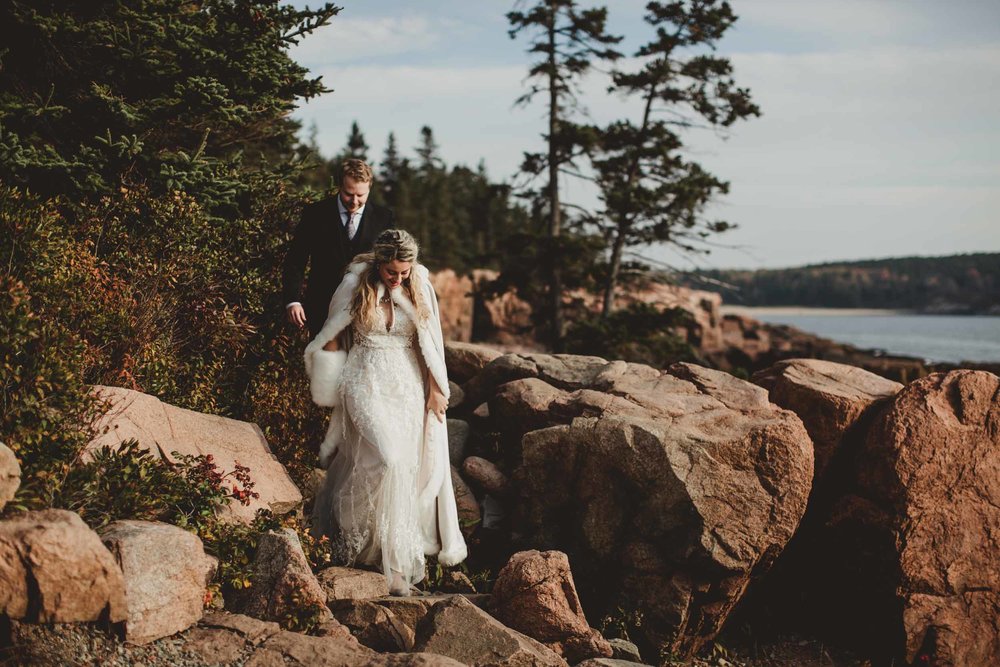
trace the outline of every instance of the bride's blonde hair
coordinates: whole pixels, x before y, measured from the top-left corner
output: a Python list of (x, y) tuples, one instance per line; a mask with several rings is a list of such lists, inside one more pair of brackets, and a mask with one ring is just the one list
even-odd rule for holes
[(422, 280), (417, 270), (419, 247), (413, 236), (404, 230), (390, 229), (381, 233), (374, 243), (372, 252), (359, 254), (354, 258), (353, 263), (363, 262), (367, 264), (360, 277), (360, 283), (354, 295), (350, 311), (353, 318), (369, 329), (374, 328), (378, 294), (378, 286), (381, 281), (379, 270), (381, 264), (396, 260), (411, 263), (410, 277), (402, 281), (402, 285), (415, 309), (419, 321), (430, 317), (430, 310), (424, 298)]

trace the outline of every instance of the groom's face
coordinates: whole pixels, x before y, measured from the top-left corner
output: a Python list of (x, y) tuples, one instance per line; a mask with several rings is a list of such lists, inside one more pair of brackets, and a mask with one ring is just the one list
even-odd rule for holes
[(360, 209), (366, 202), (369, 194), (371, 183), (358, 181), (349, 176), (345, 176), (341, 187), (339, 193), (342, 202), (345, 208), (349, 213), (353, 213)]

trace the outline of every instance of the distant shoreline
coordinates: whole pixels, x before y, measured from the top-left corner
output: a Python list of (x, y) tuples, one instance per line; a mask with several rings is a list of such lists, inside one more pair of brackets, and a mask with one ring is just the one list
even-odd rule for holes
[(849, 315), (864, 316), (885, 315), (904, 315), (923, 314), (918, 311), (902, 309), (845, 308), (830, 308), (799, 306), (751, 306), (731, 305), (723, 304), (720, 310), (723, 315), (731, 314), (740, 315), (804, 315), (826, 316)]

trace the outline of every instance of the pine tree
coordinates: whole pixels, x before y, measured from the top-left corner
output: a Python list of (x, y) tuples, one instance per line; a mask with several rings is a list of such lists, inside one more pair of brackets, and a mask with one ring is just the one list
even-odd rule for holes
[(330, 2), (315, 10), (299, 10), (267, 0), (202, 0), (193, 3), (174, 0), (95, 0), (83, 4), (40, 0), (29, 3), (12, 2), (0, 6), (0, 179), (47, 196), (65, 194), (73, 200), (91, 199), (141, 183), (155, 192), (184, 191), (217, 213), (236, 210), (248, 186), (240, 174), (257, 169), (278, 169), (293, 158), (296, 123), (287, 118), (297, 99), (309, 99), (327, 90), (289, 57), (288, 48), (309, 32), (329, 22), (340, 10)]
[(704, 220), (704, 208), (713, 198), (728, 191), (728, 184), (681, 155), (684, 144), (678, 131), (695, 125), (726, 129), (739, 120), (761, 114), (747, 90), (734, 84), (730, 60), (713, 55), (716, 44), (737, 19), (726, 0), (689, 0), (685, 2), (649, 2), (645, 19), (655, 30), (655, 37), (634, 54), (641, 64), (635, 71), (614, 73), (612, 92), (640, 99), (642, 112), (639, 120), (621, 119), (600, 130), (593, 160), (605, 209), (594, 219), (611, 243), (608, 275), (604, 286), (603, 317), (611, 313), (625, 248), (664, 241), (686, 251), (702, 251), (704, 239), (733, 227), (728, 222)]
[(341, 160), (352, 158), (368, 161), (368, 152), (369, 148), (357, 122), (358, 121), (352, 121), (351, 130), (344, 149), (341, 156)]
[[(610, 47), (620, 41), (620, 37), (610, 35), (606, 30), (607, 8), (581, 9), (574, 0), (542, 0), (523, 11), (516, 10), (507, 14), (512, 39), (522, 32), (530, 33), (529, 53), (538, 54), (541, 58), (529, 68), (530, 89), (517, 102), (524, 104), (529, 102), (539, 93), (545, 93), (548, 122), (546, 153), (527, 153), (521, 170), (534, 176), (548, 173), (544, 194), (548, 208), (548, 235), (554, 242), (563, 232), (563, 204), (560, 199), (559, 175), (574, 162), (587, 138), (572, 120), (573, 112), (579, 105), (575, 89), (582, 76), (590, 70), (593, 60), (614, 61), (621, 55)], [(552, 255), (549, 259), (550, 290), (549, 301), (552, 343), (558, 349), (563, 333), (562, 310), (562, 280), (560, 268), (562, 257), (558, 243), (553, 242)]]

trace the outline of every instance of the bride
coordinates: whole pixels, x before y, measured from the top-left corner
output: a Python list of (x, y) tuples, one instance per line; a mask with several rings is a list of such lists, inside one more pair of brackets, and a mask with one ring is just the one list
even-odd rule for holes
[(380, 566), (393, 595), (409, 595), (411, 585), (423, 579), (426, 555), (434, 555), (446, 567), (463, 561), (468, 553), (460, 530), (450, 473), (445, 416), (448, 388), (437, 300), (425, 267), (417, 263), (418, 246), (412, 236), (403, 230), (387, 230), (378, 237), (371, 253), (357, 255), (332, 298), (326, 323), (304, 352), (314, 402), (333, 409), (327, 433), (320, 448), (320, 464), (328, 473), (313, 509), (313, 532), (329, 536), (342, 561)]

